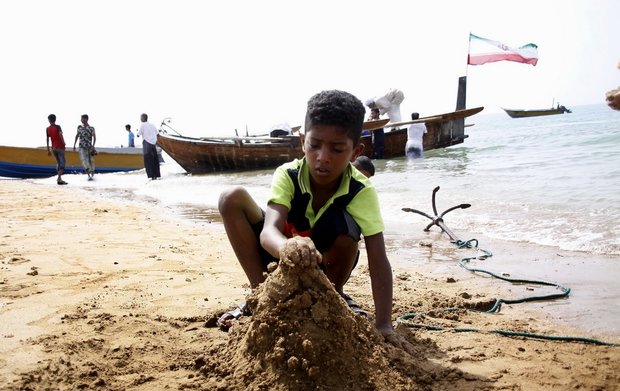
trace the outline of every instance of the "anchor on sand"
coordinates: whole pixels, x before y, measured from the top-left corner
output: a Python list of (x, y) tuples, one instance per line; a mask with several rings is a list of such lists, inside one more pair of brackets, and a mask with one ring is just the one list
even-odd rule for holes
[(417, 213), (433, 221), (425, 227), (424, 231), (429, 231), (432, 226), (436, 225), (442, 229), (451, 239), (453, 243), (459, 242), (459, 240), (456, 236), (445, 224), (443, 218), (446, 214), (456, 209), (465, 209), (470, 207), (470, 204), (462, 204), (449, 208), (439, 215), (437, 215), (436, 200), (436, 194), (440, 187), (438, 186), (433, 189), (432, 198), (432, 206), (435, 216), (433, 217), (421, 211), (415, 209), (409, 208), (402, 208), (403, 211), (408, 212)]

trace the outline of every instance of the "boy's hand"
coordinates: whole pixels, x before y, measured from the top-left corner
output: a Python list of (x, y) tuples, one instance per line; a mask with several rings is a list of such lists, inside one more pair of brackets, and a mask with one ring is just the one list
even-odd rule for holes
[(279, 251), (280, 255), (286, 254), (292, 262), (299, 263), (301, 262), (307, 265), (314, 263), (322, 263), (322, 258), (321, 254), (316, 248), (312, 240), (307, 237), (296, 236), (288, 239), (281, 247)]

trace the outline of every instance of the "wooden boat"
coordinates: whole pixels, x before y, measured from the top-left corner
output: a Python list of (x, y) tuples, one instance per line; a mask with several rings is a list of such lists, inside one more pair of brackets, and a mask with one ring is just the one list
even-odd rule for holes
[(534, 110), (515, 110), (502, 108), (511, 118), (516, 118), (533, 117), (540, 116), (553, 115), (567, 113), (571, 113), (571, 110), (567, 109), (564, 105), (559, 105), (555, 108)]
[[(423, 136), (423, 150), (425, 151), (447, 147), (462, 143), (469, 136), (464, 133), (465, 124), (463, 119), (478, 113), (483, 110), (483, 107), (476, 107), (427, 117), (423, 117), (416, 120), (393, 123), (388, 123), (385, 127), (396, 127), (399, 129), (386, 132), (384, 136), (384, 145), (383, 158), (405, 157), (405, 147), (407, 140), (407, 125), (415, 123), (425, 123), (428, 132)], [(361, 141), (365, 146), (363, 154), (369, 157), (373, 157), (374, 151), (371, 136), (363, 136)]]
[(275, 167), (283, 163), (302, 156), (300, 140), (299, 136), (267, 137), (203, 137), (199, 138), (168, 134), (161, 128), (158, 137), (158, 145), (189, 174), (201, 174), (220, 171), (257, 169)]
[[(46, 147), (33, 148), (6, 146), (0, 146), (0, 177), (23, 178), (44, 178), (56, 175), (56, 162), (53, 156), (49, 156)], [(95, 173), (106, 173), (138, 170), (144, 168), (144, 162), (141, 148), (97, 148), (98, 153), (95, 157)], [(66, 159), (65, 175), (85, 172), (80, 163), (78, 152), (67, 148), (65, 155)]]
[[(204, 137), (196, 138), (169, 134), (166, 129), (173, 129), (163, 122), (158, 137), (158, 145), (173, 159), (190, 174), (201, 174), (213, 172), (233, 170), (247, 170), (276, 167), (281, 164), (303, 156), (299, 135), (276, 137)], [(369, 130), (381, 128), (399, 128), (395, 130), (385, 132), (384, 151), (384, 158), (404, 157), (407, 138), (407, 129), (405, 125), (424, 122), (428, 128), (423, 140), (424, 150), (442, 148), (461, 143), (468, 137), (464, 133), (464, 119), (483, 110), (483, 107), (478, 107), (396, 123), (390, 123), (386, 120), (365, 122), (364, 129)], [(365, 146), (363, 154), (373, 157), (372, 136), (363, 136), (361, 141)]]

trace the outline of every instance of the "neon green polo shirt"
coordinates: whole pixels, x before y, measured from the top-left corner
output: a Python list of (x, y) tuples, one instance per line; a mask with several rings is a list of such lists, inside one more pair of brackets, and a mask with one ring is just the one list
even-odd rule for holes
[(360, 190), (347, 206), (346, 210), (360, 227), (362, 235), (371, 236), (384, 231), (384, 225), (376, 191), (369, 179), (357, 170), (350, 164), (343, 174), (339, 188), (333, 196), (315, 213), (312, 207), (312, 193), (308, 166), (305, 157), (283, 164), (277, 168), (272, 178), (271, 195), (268, 203), (275, 203), (291, 209), (291, 202), (295, 193), (295, 187), (292, 180), (287, 171), (289, 169), (299, 169), (298, 181), (301, 192), (310, 194), (310, 198), (304, 215), (309, 221), (312, 228), (325, 211), (331, 206), (335, 199), (347, 193), (352, 179), (362, 183), (364, 187)]

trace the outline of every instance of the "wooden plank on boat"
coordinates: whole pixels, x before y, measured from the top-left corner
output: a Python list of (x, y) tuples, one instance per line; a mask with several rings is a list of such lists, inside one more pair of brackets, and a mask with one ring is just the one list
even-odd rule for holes
[(402, 121), (391, 123), (387, 123), (385, 127), (398, 127), (411, 124), (420, 123), (433, 122), (444, 121), (453, 119), (464, 118), (478, 113), (483, 110), (483, 107), (476, 107), (476, 108), (460, 110), (448, 113), (426, 117), (419, 118), (415, 120)]
[(365, 130), (372, 130), (379, 129), (385, 126), (389, 121), (389, 119), (381, 119), (383, 120), (378, 120), (368, 121), (364, 122), (363, 125), (362, 129)]

